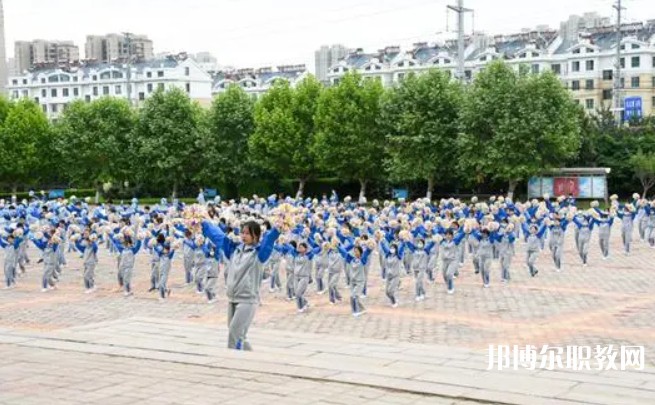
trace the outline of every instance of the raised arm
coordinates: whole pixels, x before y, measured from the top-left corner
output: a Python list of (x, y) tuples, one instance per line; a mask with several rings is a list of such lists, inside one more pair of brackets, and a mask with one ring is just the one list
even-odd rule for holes
[(278, 238), (280, 234), (279, 230), (276, 227), (266, 232), (258, 248), (258, 258), (261, 263), (263, 263), (267, 261), (273, 252), (275, 242)]

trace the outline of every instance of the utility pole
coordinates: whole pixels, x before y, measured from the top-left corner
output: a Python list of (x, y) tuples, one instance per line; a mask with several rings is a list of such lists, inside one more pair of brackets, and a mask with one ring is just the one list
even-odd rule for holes
[(125, 31), (124, 35), (128, 50), (127, 61), (126, 65), (127, 67), (126, 77), (127, 81), (127, 87), (126, 91), (129, 105), (132, 106), (132, 92), (131, 77), (132, 47), (132, 34)]
[(615, 69), (613, 102), (614, 104), (615, 121), (619, 127), (622, 123), (622, 97), (621, 74), (621, 56), (622, 52), (621, 48), (622, 34), (621, 28), (622, 16), (622, 10), (625, 10), (622, 6), (622, 0), (617, 0), (617, 3), (613, 6), (617, 11), (616, 34), (617, 32)]
[(465, 59), (464, 28), (465, 13), (474, 11), (471, 9), (464, 8), (464, 0), (458, 0), (457, 6), (453, 6), (449, 5), (447, 8), (456, 12), (458, 16), (458, 52), (457, 59), (458, 63), (457, 68), (457, 74), (456, 72), (457, 79), (463, 82), (465, 79), (465, 71), (464, 67)]

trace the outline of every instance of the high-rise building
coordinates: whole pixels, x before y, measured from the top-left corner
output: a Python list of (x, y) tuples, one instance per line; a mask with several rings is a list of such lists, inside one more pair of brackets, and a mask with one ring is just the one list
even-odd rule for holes
[(79, 63), (79, 48), (71, 41), (50, 41), (38, 39), (33, 41), (17, 41), (15, 44), (15, 66), (19, 73), (36, 67), (45, 66), (58, 66)]
[(4, 16), (3, 5), (2, 0), (0, 0), (0, 94), (6, 94), (6, 85), (8, 78), (8, 72), (6, 60), (6, 49), (4, 25)]
[(85, 46), (86, 60), (109, 63), (124, 61), (131, 55), (136, 61), (146, 61), (154, 58), (153, 42), (144, 35), (124, 34), (109, 34), (104, 36), (88, 35)]
[(315, 74), (318, 80), (325, 83), (328, 83), (328, 69), (335, 64), (341, 59), (345, 57), (348, 53), (348, 49), (342, 45), (334, 45), (331, 47), (324, 45), (315, 52)]

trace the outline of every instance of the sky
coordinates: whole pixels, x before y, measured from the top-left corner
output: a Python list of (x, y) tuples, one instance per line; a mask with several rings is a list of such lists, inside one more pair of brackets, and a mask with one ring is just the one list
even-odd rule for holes
[[(85, 37), (90, 34), (100, 35), (115, 32), (129, 32), (148, 35), (154, 42), (155, 52), (212, 52), (220, 64), (238, 67), (257, 67), (304, 63), (313, 68), (315, 50), (324, 44), (343, 44), (350, 48), (362, 48), (373, 51), (388, 45), (410, 46), (413, 42), (430, 42), (454, 37), (457, 19), (453, 12), (447, 12), (447, 4), (455, 4), (457, 0), (338, 0), (320, 1), (298, 0), (4, 0), (5, 31), (8, 57), (13, 57), (15, 40), (49, 39), (71, 40), (78, 44), (83, 58)], [(542, 24), (555, 28), (570, 15), (592, 11), (615, 19), (612, 0), (466, 0), (464, 6), (475, 10), (466, 16), (466, 32), (481, 31), (491, 34), (515, 32)], [(642, 21), (655, 18), (655, 0), (624, 0), (626, 21)]]

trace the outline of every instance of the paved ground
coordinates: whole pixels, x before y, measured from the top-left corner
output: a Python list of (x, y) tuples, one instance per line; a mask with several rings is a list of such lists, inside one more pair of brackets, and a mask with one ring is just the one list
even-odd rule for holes
[[(631, 255), (626, 257), (620, 252), (618, 227), (612, 236), (612, 257), (607, 261), (601, 261), (596, 239), (592, 241), (589, 267), (583, 268), (575, 254), (571, 234), (566, 245), (563, 272), (556, 273), (547, 252), (543, 252), (538, 262), (540, 273), (536, 279), (530, 278), (524, 265), (524, 254), (520, 246), (512, 268), (513, 281), (508, 285), (501, 285), (498, 265), (494, 264), (491, 289), (483, 289), (468, 260), (458, 281), (456, 295), (446, 295), (442, 280), (428, 288), (428, 298), (422, 303), (413, 302), (413, 284), (410, 278), (404, 279), (400, 307), (395, 309), (389, 307), (383, 295), (376, 267), (372, 271), (369, 297), (366, 302), (370, 312), (357, 320), (350, 315), (347, 303), (336, 306), (328, 305), (327, 296), (313, 293), (308, 297), (313, 308), (306, 314), (297, 314), (294, 305), (279, 295), (263, 294), (263, 304), (256, 316), (254, 328), (257, 333), (283, 331), (321, 335), (328, 341), (339, 338), (358, 339), (375, 339), (389, 347), (412, 343), (435, 348), (447, 346), (482, 354), (490, 344), (542, 345), (547, 344), (556, 346), (635, 345), (646, 347), (647, 370), (653, 370), (655, 355), (655, 251), (637, 241)], [(40, 265), (32, 264), (16, 290), (0, 291), (0, 331), (47, 338), (75, 327), (110, 321), (124, 321), (138, 317), (185, 323), (186, 327), (209, 328), (216, 331), (218, 342), (222, 342), (225, 319), (224, 299), (210, 306), (190, 288), (184, 286), (180, 260), (175, 260), (172, 281), (173, 292), (168, 302), (159, 302), (154, 294), (148, 294), (148, 256), (142, 254), (138, 256), (136, 274), (136, 296), (128, 299), (116, 292), (115, 260), (102, 250), (98, 272), (100, 290), (94, 295), (83, 295), (79, 260), (71, 254), (59, 290), (43, 293), (39, 292)], [(7, 392), (6, 388), (17, 386), (24, 391), (31, 380), (35, 384), (48, 375), (28, 377), (24, 386), (6, 376), (24, 375), (32, 363), (46, 365), (59, 357), (56, 350), (28, 349), (0, 341), (0, 356), (10, 362), (0, 364), (0, 393)], [(69, 370), (76, 370), (78, 361), (106, 364), (106, 369), (127, 370), (140, 361), (94, 354), (67, 353), (65, 357)], [(145, 384), (154, 390), (162, 386), (157, 370), (143, 365), (141, 378), (155, 378), (156, 384)], [(72, 381), (57, 388), (63, 402), (77, 398), (69, 394), (80, 384)], [(321, 384), (334, 384), (335, 390), (353, 388), (342, 382), (311, 380), (309, 392), (320, 390)], [(15, 403), (44, 402), (39, 392), (28, 390), (30, 396)], [(188, 365), (190, 371), (176, 370), (181, 374), (195, 375), (195, 365)], [(207, 391), (219, 395), (222, 390), (220, 384)], [(266, 379), (271, 373), (260, 372), (255, 377)], [(253, 344), (257, 352), (262, 345), (253, 337)], [(285, 376), (292, 385), (298, 382), (296, 377)], [(84, 377), (84, 372), (75, 377), (66, 372), (68, 379)], [(47, 397), (53, 390), (44, 389), (42, 394)], [(153, 333), (147, 339), (157, 342), (157, 337)], [(292, 398), (302, 401), (303, 394)], [(36, 259), (36, 252), (31, 250), (31, 256)], [(199, 401), (202, 394), (193, 397)], [(415, 398), (409, 402), (427, 399)], [(0, 397), (1, 401), (12, 399)]]

